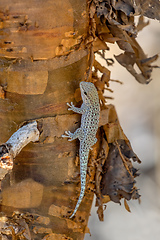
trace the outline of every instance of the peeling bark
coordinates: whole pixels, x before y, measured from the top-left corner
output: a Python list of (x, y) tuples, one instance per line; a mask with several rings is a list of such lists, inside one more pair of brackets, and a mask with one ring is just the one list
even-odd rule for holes
[[(6, 238), (24, 238), (26, 233), (28, 239), (67, 239), (80, 240), (84, 239), (85, 232), (88, 232), (87, 225), (94, 193), (96, 191), (99, 219), (103, 221), (103, 203), (112, 200), (119, 202), (123, 196), (127, 199), (139, 197), (133, 178), (137, 175), (130, 159), (141, 163), (132, 150), (128, 140), (120, 126), (116, 112), (112, 105), (106, 105), (106, 99), (104, 95), (104, 90), (113, 91), (109, 88), (110, 78), (110, 71), (94, 59), (96, 51), (108, 63), (112, 64), (114, 61), (105, 58), (105, 50), (110, 50), (106, 42), (118, 43), (120, 48), (129, 52), (128, 59), (124, 54), (118, 61), (129, 70), (140, 83), (147, 83), (152, 69), (150, 64), (157, 57), (147, 58), (139, 46), (132, 39), (137, 33), (134, 21), (134, 15), (140, 14), (140, 5), (129, 1), (112, 1), (58, 0), (35, 1), (15, 0), (0, 0), (0, 28), (1, 32), (0, 47), (0, 129), (1, 143), (6, 142), (0, 146), (1, 154), (1, 164), (5, 173), (12, 169), (11, 174), (7, 174), (2, 182), (2, 203), (0, 207), (9, 226), (3, 234)], [(67, 219), (75, 206), (80, 188), (78, 175), (79, 171), (78, 151), (79, 145), (78, 141), (69, 142), (61, 137), (66, 129), (73, 132), (80, 124), (80, 116), (68, 112), (66, 102), (73, 102), (77, 107), (82, 103), (79, 94), (79, 84), (80, 80), (93, 82), (97, 88), (102, 109), (101, 113), (99, 129), (97, 133), (97, 142), (90, 153), (88, 168), (87, 187), (83, 201), (74, 219)], [(121, 167), (116, 184), (114, 183), (115, 171), (117, 166), (111, 157), (115, 150), (118, 155), (117, 162)], [(123, 185), (122, 177), (128, 174), (132, 175), (127, 190)], [(144, 76), (137, 76), (132, 66), (136, 62)], [(16, 131), (23, 122), (30, 122), (30, 131), (24, 132), (26, 125)], [(141, 18), (137, 30), (141, 29), (146, 25)], [(47, 215), (47, 225), (42, 222), (37, 223), (38, 218), (45, 220)], [(130, 209), (125, 200), (125, 209)], [(98, 71), (102, 72), (102, 78), (98, 76)], [(134, 62), (131, 55), (135, 52)], [(115, 193), (117, 195), (116, 199), (111, 196)], [(24, 201), (24, 196), (28, 196), (27, 201)], [(141, 58), (136, 59), (139, 52)], [(24, 230), (20, 231), (23, 224)], [(27, 143), (39, 140), (35, 143)], [(10, 185), (10, 177), (13, 179)], [(109, 183), (113, 183), (110, 189)]]

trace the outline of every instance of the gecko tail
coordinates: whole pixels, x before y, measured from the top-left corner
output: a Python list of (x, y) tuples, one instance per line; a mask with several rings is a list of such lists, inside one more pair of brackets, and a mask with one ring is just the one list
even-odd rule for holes
[(69, 218), (73, 218), (73, 217), (76, 213), (81, 203), (85, 192), (85, 188), (81, 188), (81, 190), (80, 195), (75, 208), (72, 214)]
[[(85, 149), (85, 150), (84, 152), (84, 149), (81, 149), (81, 143), (80, 145), (80, 171), (81, 185), (81, 189), (78, 201), (77, 202), (77, 203), (72, 215), (69, 217), (71, 218), (75, 215), (81, 203), (84, 196), (86, 185), (86, 179), (87, 169), (88, 157), (89, 153), (89, 149)], [(85, 154), (83, 153), (85, 152)]]

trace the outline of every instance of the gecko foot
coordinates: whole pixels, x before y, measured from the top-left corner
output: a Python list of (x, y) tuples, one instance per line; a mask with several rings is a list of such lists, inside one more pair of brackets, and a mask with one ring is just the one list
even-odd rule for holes
[(75, 107), (72, 101), (71, 103), (67, 103), (68, 107), (69, 106), (68, 110), (72, 110), (73, 111)]
[(62, 137), (66, 137), (71, 139), (68, 139), (68, 141), (72, 141), (73, 139), (73, 133), (72, 133), (69, 131), (65, 131), (65, 134), (67, 135), (62, 135)]

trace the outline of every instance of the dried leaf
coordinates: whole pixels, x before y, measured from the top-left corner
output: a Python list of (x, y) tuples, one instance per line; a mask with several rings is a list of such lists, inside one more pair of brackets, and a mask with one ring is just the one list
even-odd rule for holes
[(102, 41), (98, 38), (96, 38), (93, 44), (93, 51), (96, 52), (99, 50), (108, 50), (109, 49), (107, 45), (104, 41)]
[(104, 221), (103, 207), (101, 204), (98, 208), (97, 213), (100, 221)]
[(143, 15), (149, 18), (154, 19), (160, 20), (160, 7), (159, 0), (153, 0), (155, 1), (149, 0), (141, 0), (136, 2), (139, 4), (141, 12)]
[(158, 59), (158, 54), (157, 54), (153, 56), (148, 58), (147, 58), (141, 60), (142, 67), (143, 65), (147, 65), (150, 66), (148, 65)]
[(105, 86), (105, 81), (102, 80), (101, 82), (99, 79), (95, 82), (95, 85), (97, 89), (97, 90), (102, 91), (104, 90)]
[(105, 1), (103, 2), (99, 2), (99, 7), (97, 9), (97, 16), (99, 17), (104, 16), (106, 19), (108, 16), (108, 10), (106, 6), (106, 2)]
[(126, 68), (130, 65), (133, 66), (135, 64), (136, 60), (135, 54), (134, 53), (124, 52), (126, 53), (122, 53), (116, 56), (115, 54), (114, 56), (119, 63), (124, 67)]
[(132, 1), (127, 0), (129, 1), (124, 0), (122, 1), (123, 0), (117, 0), (119, 1), (114, 1), (114, 5), (113, 5), (116, 10), (120, 10), (126, 14), (128, 16), (133, 15), (135, 12), (132, 2)]
[(120, 40), (120, 38), (118, 37), (113, 37), (113, 35), (109, 33), (103, 33), (98, 36), (102, 39), (103, 39), (103, 41), (111, 43), (115, 43), (115, 42)]
[(144, 17), (142, 16), (140, 16), (138, 22), (136, 29), (137, 27), (137, 31), (141, 31), (142, 29), (148, 25), (149, 25), (149, 21), (145, 22), (144, 19)]
[(107, 203), (112, 200), (110, 199), (109, 195), (105, 195), (104, 197), (103, 195), (103, 203)]
[[(109, 152), (108, 156), (104, 165), (104, 175), (102, 176), (101, 187), (103, 196), (104, 195), (109, 195), (112, 201), (117, 202), (115, 203), (120, 203), (121, 198), (126, 198), (124, 199), (130, 200), (131, 199), (134, 192), (135, 191), (138, 193), (134, 188), (135, 181), (134, 178), (137, 174), (137, 169), (136, 169), (132, 166), (131, 161), (124, 155), (126, 154), (122, 154), (121, 149), (119, 150), (117, 145), (113, 144), (109, 144), (110, 149)], [(139, 198), (139, 195), (137, 195), (137, 198)]]
[[(121, 140), (119, 138), (118, 143), (121, 149), (122, 154), (126, 156), (127, 158), (131, 159), (135, 162), (141, 163), (140, 159), (138, 157), (133, 151), (129, 141), (128, 139), (127, 141)], [(136, 176), (138, 175), (135, 175), (135, 171), (134, 174), (134, 176)]]
[(98, 70), (102, 73), (105, 73), (106, 74), (106, 78), (109, 79), (110, 79), (110, 72), (106, 67), (102, 66), (99, 62), (95, 60), (94, 63), (94, 68)]
[[(123, 131), (119, 123), (118, 117), (114, 107), (113, 105), (107, 105), (108, 109), (108, 118), (106, 118), (107, 123), (104, 125), (103, 126), (103, 127), (108, 144), (109, 143), (113, 143), (117, 140), (121, 140), (120, 139), (128, 141), (126, 140), (128, 140)], [(101, 121), (103, 121), (102, 118)]]
[(69, 237), (64, 234), (60, 234), (52, 233), (47, 235), (41, 240), (73, 240), (73, 238)]
[[(137, 26), (135, 26), (134, 19), (134, 15), (138, 15), (140, 12), (144, 12), (145, 8), (148, 7), (147, 2), (151, 5), (150, 1), (146, 1), (143, 7), (140, 3), (136, 1), (136, 4), (133, 4), (133, 1), (129, 0), (107, 1), (103, 0), (101, 1), (97, 0), (93, 0), (92, 3), (94, 6), (94, 18), (96, 23), (96, 27), (94, 24), (94, 31), (95, 35), (104, 42), (109, 42), (113, 43), (116, 41), (120, 49), (125, 50), (124, 57), (122, 57), (122, 54), (116, 57), (119, 63), (123, 65), (135, 78), (139, 83), (146, 84), (151, 81), (151, 76), (152, 68), (158, 66), (150, 66), (148, 60), (148, 65), (142, 64), (143, 60), (147, 58), (142, 49), (136, 41), (135, 38), (137, 36), (137, 32), (139, 31), (149, 24), (149, 22), (144, 22), (143, 16), (140, 17)], [(142, 73), (137, 73), (134, 67), (134, 64), (136, 64)], [(157, 60), (153, 56), (152, 61)], [(102, 102), (105, 102), (102, 96), (101, 95)], [(95, 13), (97, 13), (97, 18)], [(103, 71), (100, 72), (104, 73)], [(105, 49), (101, 47), (104, 50)]]
[(134, 51), (129, 41), (126, 40), (129, 40), (125, 37), (128, 37), (126, 32), (122, 29), (121, 29), (116, 26), (109, 26), (109, 28), (114, 37), (116, 37), (120, 39), (120, 40), (117, 41), (117, 43), (120, 49), (121, 49), (128, 52), (134, 53)]
[[(150, 81), (151, 71), (152, 71), (152, 67), (150, 64), (158, 58), (158, 55), (152, 56), (154, 57), (147, 58), (142, 54), (141, 53), (141, 49), (139, 52), (139, 48), (137, 48), (138, 54), (135, 54), (126, 52), (117, 56), (115, 56), (116, 60), (132, 74), (139, 83), (146, 84)], [(142, 73), (137, 73), (134, 67), (134, 64), (138, 64), (137, 65)], [(140, 59), (141, 54), (142, 56), (143, 55), (142, 57), (145, 57), (145, 58)], [(136, 57), (136, 55), (138, 56), (140, 57)]]
[[(135, 178), (139, 175), (137, 170), (132, 164), (132, 160), (139, 163), (141, 162), (137, 156), (133, 151), (129, 141), (125, 135), (119, 123), (117, 115), (115, 109), (113, 105), (108, 105), (101, 111), (100, 122), (100, 130), (101, 134), (100, 139), (102, 139), (99, 146), (99, 153), (97, 158), (96, 167), (95, 177), (96, 197), (96, 206), (98, 206), (97, 213), (100, 221), (103, 221), (104, 217), (103, 213), (104, 209), (103, 204), (112, 201), (119, 203), (122, 197), (127, 200), (134, 199), (139, 199), (140, 196), (136, 187), (135, 186)], [(126, 208), (129, 212), (129, 208), (126, 202)]]
[(86, 226), (85, 231), (85, 233), (89, 233), (91, 237), (90, 229)]
[(132, 212), (131, 211), (127, 202), (125, 198), (124, 200), (124, 204), (125, 208), (128, 212)]

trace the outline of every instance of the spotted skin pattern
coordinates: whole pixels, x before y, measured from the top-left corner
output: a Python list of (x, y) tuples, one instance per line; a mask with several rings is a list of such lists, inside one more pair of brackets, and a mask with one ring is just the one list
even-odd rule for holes
[(67, 140), (71, 141), (77, 138), (79, 139), (80, 143), (79, 153), (80, 159), (80, 168), (81, 186), (81, 190), (79, 198), (73, 213), (70, 217), (71, 218), (74, 216), (78, 209), (83, 198), (85, 192), (86, 180), (87, 168), (89, 153), (89, 151), (93, 145), (97, 142), (96, 135), (98, 128), (99, 121), (100, 107), (98, 94), (96, 89), (93, 83), (89, 82), (80, 82), (80, 87), (83, 103), (80, 108), (75, 107), (71, 101), (71, 104), (67, 103), (68, 107), (69, 106), (68, 110), (71, 110), (77, 113), (82, 114), (81, 122), (81, 126), (73, 133), (69, 131), (65, 131), (66, 135), (62, 135), (62, 137), (66, 137), (70, 138)]

